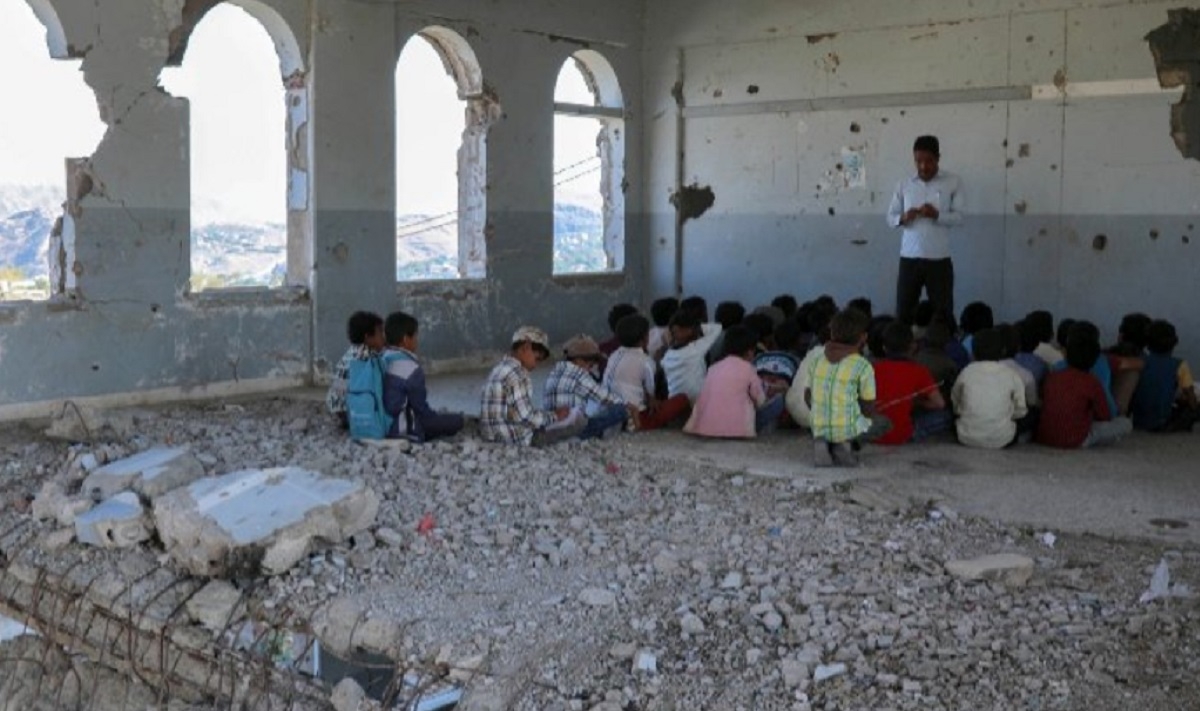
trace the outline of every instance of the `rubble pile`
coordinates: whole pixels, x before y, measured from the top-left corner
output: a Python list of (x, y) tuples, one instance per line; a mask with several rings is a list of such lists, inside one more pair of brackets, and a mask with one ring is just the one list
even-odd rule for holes
[[(83, 445), (0, 436), (8, 460), (2, 492), (14, 498), (17, 484), (36, 496), (27, 512), (5, 511), (4, 519), (29, 521), (39, 544), (32, 557), (89, 565), (148, 555), (195, 589), (183, 611), (209, 634), (241, 617), (301, 620), (332, 654), (372, 653), (466, 687), (461, 709), (984, 709), (1176, 709), (1200, 706), (1200, 607), (1193, 595), (1200, 551), (1018, 529), (925, 504), (880, 511), (858, 504), (852, 491), (819, 490), (805, 480), (764, 479), (660, 459), (637, 435), (540, 451), (490, 446), (468, 437), (407, 450), (354, 444), (322, 416), (319, 403), (267, 399), (255, 403), (177, 407), (134, 419), (133, 435)], [(170, 532), (211, 502), (291, 470), (361, 492), (351, 507), (327, 501), (332, 519), (314, 529), (307, 517), (296, 547), (268, 556), (276, 543), (248, 542), (249, 559), (223, 548), (204, 549), (197, 541), (251, 541), (191, 524), (188, 537)], [(156, 449), (183, 449), (199, 466), (167, 493), (87, 485), (105, 468)], [(97, 528), (94, 488), (123, 506), (145, 505), (139, 520), (156, 533), (145, 538), (114, 524), (112, 541)], [(1153, 575), (1165, 565), (1174, 584), (1166, 594), (1144, 596)], [(335, 697), (339, 708), (359, 705), (358, 689), (343, 683)], [(262, 493), (264, 513), (278, 496)]]

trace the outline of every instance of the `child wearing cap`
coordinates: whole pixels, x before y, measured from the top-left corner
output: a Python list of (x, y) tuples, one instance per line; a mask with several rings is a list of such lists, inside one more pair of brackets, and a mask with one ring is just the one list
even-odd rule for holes
[(528, 373), (549, 356), (548, 337), (543, 330), (530, 326), (523, 326), (513, 334), (510, 352), (493, 368), (483, 387), (481, 401), (480, 433), (483, 439), (497, 443), (539, 446), (546, 446), (578, 436), (587, 425), (586, 417), (574, 414), (568, 407), (551, 412), (535, 408), (532, 396), (532, 384)]
[(563, 408), (582, 411), (588, 418), (587, 425), (580, 434), (581, 439), (600, 438), (611, 429), (616, 430), (623, 428), (630, 416), (630, 409), (620, 395), (597, 379), (597, 367), (604, 357), (595, 341), (586, 335), (578, 335), (567, 341), (564, 347), (563, 360), (556, 364), (548, 378), (544, 392), (544, 404), (546, 410), (557, 410)]

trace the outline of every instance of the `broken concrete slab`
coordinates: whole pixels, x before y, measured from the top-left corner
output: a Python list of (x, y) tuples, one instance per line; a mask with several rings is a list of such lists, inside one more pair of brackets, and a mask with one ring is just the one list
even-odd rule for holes
[(122, 491), (129, 490), (135, 491), (145, 499), (152, 499), (204, 476), (203, 466), (188, 447), (168, 448), (156, 447), (105, 465), (90, 473), (83, 482), (82, 491), (94, 498), (109, 498)]
[(196, 575), (222, 577), (263, 574), (273, 575), (285, 572), (306, 555), (314, 538), (337, 543), (372, 524), (380, 503), (375, 493), (358, 482), (324, 477), (318, 473), (294, 467), (259, 470), (243, 470), (213, 478), (200, 479), (155, 499), (154, 518), (168, 554), (179, 564)]
[(186, 602), (185, 608), (190, 618), (211, 632), (222, 633), (240, 618), (237, 609), (243, 598), (242, 593), (227, 582), (220, 580), (211, 580)]
[(75, 520), (75, 536), (82, 543), (108, 548), (120, 548), (136, 545), (150, 538), (151, 534), (144, 508), (135, 493), (123, 492), (105, 501), (94, 508), (78, 516)]
[(947, 562), (944, 567), (948, 573), (957, 578), (970, 581), (980, 580), (991, 581), (998, 581), (1012, 588), (1022, 587), (1031, 579), (1034, 569), (1034, 561), (1029, 557), (1017, 554), (993, 554), (969, 560), (959, 560)]

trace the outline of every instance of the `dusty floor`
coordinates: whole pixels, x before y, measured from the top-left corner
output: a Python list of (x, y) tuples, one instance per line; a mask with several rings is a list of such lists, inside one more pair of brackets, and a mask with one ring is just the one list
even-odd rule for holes
[[(190, 444), (212, 475), (244, 467), (295, 464), (367, 481), (384, 500), (373, 536), (320, 552), (288, 574), (249, 586), (259, 608), (305, 618), (335, 599), (367, 616), (392, 620), (404, 631), (396, 661), (420, 669), (441, 660), (471, 679), (466, 708), (589, 709), (1187, 709), (1200, 707), (1200, 608), (1193, 597), (1138, 603), (1157, 562), (1166, 559), (1175, 582), (1200, 588), (1196, 477), (1200, 437), (1134, 437), (1111, 451), (1060, 453), (1034, 447), (982, 453), (947, 443), (895, 450), (868, 448), (862, 469), (839, 471), (812, 469), (807, 438), (793, 432), (735, 445), (699, 442), (674, 432), (632, 435), (541, 452), (490, 446), (466, 437), (404, 453), (349, 443), (328, 421), (312, 393), (140, 411), (135, 435), (89, 446), (49, 442), (27, 425), (0, 427), (0, 491), (10, 500), (69, 470), (88, 452), (109, 460), (159, 443)], [(1037, 563), (1032, 581), (1023, 588), (959, 581), (943, 571), (946, 561), (999, 552), (1024, 553)], [(473, 401), (472, 382), (463, 377), (460, 395), (451, 382), (440, 390), (444, 403)], [(48, 555), (103, 559), (73, 543)], [(26, 516), (10, 506), (0, 514), (5, 530)], [(416, 530), (427, 513), (436, 525), (424, 534)], [(829, 679), (815, 680), (838, 663), (846, 668)], [(654, 671), (632, 668), (653, 658)]]

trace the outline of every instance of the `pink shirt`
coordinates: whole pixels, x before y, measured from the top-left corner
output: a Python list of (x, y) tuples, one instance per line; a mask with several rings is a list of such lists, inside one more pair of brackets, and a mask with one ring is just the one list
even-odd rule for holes
[(760, 379), (753, 365), (740, 357), (728, 356), (710, 368), (684, 431), (691, 434), (710, 437), (733, 438), (752, 438), (756, 436), (755, 424), (757, 407), (765, 402), (765, 396)]

